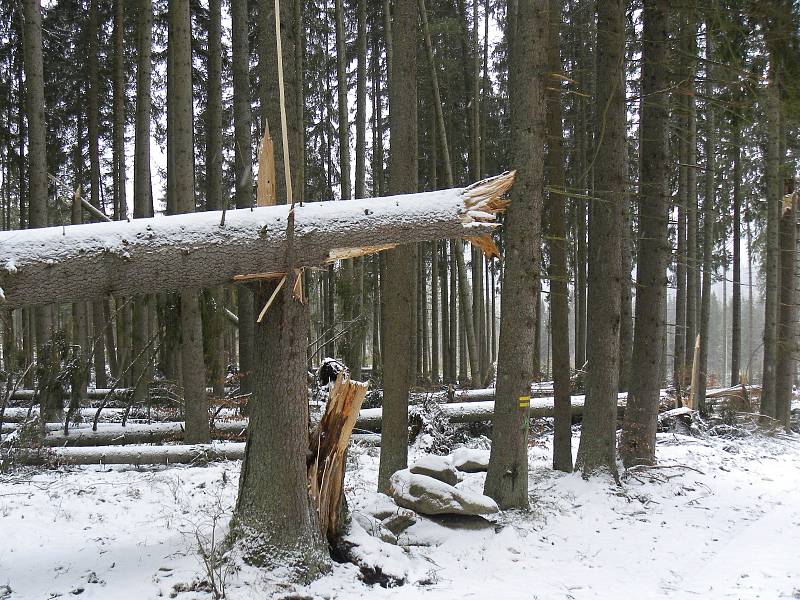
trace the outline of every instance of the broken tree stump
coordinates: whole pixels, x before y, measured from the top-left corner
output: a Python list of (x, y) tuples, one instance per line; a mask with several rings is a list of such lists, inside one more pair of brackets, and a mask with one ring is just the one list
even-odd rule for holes
[(309, 485), (309, 494), (316, 507), (321, 533), (331, 542), (335, 541), (339, 534), (339, 522), (346, 462), (346, 452), (353, 429), (359, 416), (360, 409), (368, 389), (368, 384), (352, 381), (344, 373), (340, 373), (330, 393), (325, 412), (310, 436), (310, 446), (307, 465)]

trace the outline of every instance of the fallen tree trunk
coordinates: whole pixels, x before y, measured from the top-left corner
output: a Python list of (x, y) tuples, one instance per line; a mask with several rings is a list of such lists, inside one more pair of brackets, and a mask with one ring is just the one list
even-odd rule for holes
[[(0, 299), (9, 308), (50, 303), (86, 301), (110, 294), (126, 296), (193, 288), (211, 287), (233, 281), (265, 278), (286, 273), (287, 222), (289, 206), (281, 205), (245, 209), (203, 212), (137, 220), (0, 232)], [(513, 171), (463, 188), (369, 199), (307, 203), (294, 207), (293, 263), (296, 267), (325, 265), (335, 260), (364, 255), (396, 245), (448, 238), (467, 238), (489, 251), (496, 250), (488, 235), (497, 225), (496, 214), (508, 204), (499, 197), (513, 184)]]
[[(232, 460), (240, 460), (244, 457), (245, 442), (227, 441), (208, 444), (186, 445), (148, 445), (69, 447), (17, 448), (10, 450), (3, 450), (0, 456), (0, 466), (11, 464), (18, 465), (45, 466), (76, 465), (98, 465), (125, 464), (137, 466), (142, 465), (175, 464), (203, 464), (211, 461)], [(372, 434), (353, 434), (350, 439), (355, 443), (366, 446), (379, 446), (380, 436)]]
[[(91, 430), (91, 426), (73, 426), (66, 437), (61, 431), (52, 431), (63, 426), (55, 423), (45, 425), (50, 432), (44, 439), (43, 444), (48, 447), (113, 445), (151, 443), (161, 443), (169, 441), (180, 441), (183, 437), (184, 423), (179, 421), (173, 422), (142, 424), (129, 424), (124, 427), (115, 423), (101, 424), (96, 432)], [(451, 423), (474, 423), (493, 420), (494, 401), (482, 401), (480, 402), (449, 403), (438, 405)], [(361, 409), (354, 428), (361, 431), (380, 432), (382, 425), (382, 408)], [(247, 419), (217, 421), (212, 429), (212, 435), (231, 437), (244, 435), (247, 425)], [(553, 397), (543, 398), (531, 399), (529, 414), (531, 418), (553, 417)], [(572, 417), (582, 417), (585, 396), (572, 396)], [(620, 417), (624, 412), (626, 393), (621, 393), (619, 407)], [(418, 405), (411, 405), (410, 410), (417, 410)]]

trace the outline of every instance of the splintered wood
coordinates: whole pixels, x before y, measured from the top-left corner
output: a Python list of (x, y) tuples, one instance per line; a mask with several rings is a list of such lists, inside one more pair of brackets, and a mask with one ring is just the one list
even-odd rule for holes
[(368, 384), (350, 380), (346, 373), (340, 373), (333, 388), (330, 393), (325, 412), (320, 422), (311, 434), (308, 466), (309, 493), (318, 513), (320, 530), (328, 540), (333, 541), (338, 537), (340, 511), (343, 494), (343, 486), (346, 462), (346, 450), (362, 404), (368, 389)]

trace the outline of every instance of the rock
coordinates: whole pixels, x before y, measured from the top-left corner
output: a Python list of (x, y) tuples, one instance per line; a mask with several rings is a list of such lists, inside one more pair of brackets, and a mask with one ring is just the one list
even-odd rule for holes
[(356, 511), (353, 511), (353, 518), (366, 532), (372, 536), (380, 539), (385, 542), (395, 544), (397, 543), (396, 535), (391, 531), (380, 521), (373, 516)]
[(362, 507), (362, 511), (373, 516), (374, 517), (379, 520), (383, 520), (399, 511), (397, 504), (387, 495), (382, 493), (377, 493), (371, 501)]
[(425, 455), (416, 461), (410, 468), (411, 473), (429, 476), (439, 480), (450, 485), (455, 485), (459, 480), (458, 473), (448, 459), (444, 457), (433, 455)]
[(402, 508), (396, 508), (395, 513), (383, 519), (382, 524), (390, 531), (397, 536), (418, 521), (417, 514), (410, 510)]
[(458, 489), (448, 484), (428, 476), (411, 473), (407, 468), (393, 473), (389, 484), (391, 495), (399, 506), (410, 509), (422, 514), (431, 515), (447, 514), (462, 515), (479, 515), (492, 514), (498, 512), (497, 504), (491, 498), (475, 493)]
[(451, 462), (456, 469), (460, 471), (469, 473), (480, 472), (486, 472), (488, 469), (490, 453), (488, 450), (473, 449), (467, 448), (458, 448), (451, 454), (450, 458)]

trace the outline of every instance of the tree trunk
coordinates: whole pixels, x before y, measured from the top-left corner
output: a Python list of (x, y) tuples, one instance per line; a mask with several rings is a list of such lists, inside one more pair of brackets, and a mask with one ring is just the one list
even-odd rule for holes
[(621, 0), (597, 2), (597, 44), (596, 48), (597, 82), (595, 105), (606, 108), (598, 114), (595, 162), (595, 194), (600, 200), (591, 203), (591, 220), (589, 226), (589, 272), (587, 334), (587, 352), (589, 364), (586, 382), (587, 400), (576, 466), (586, 477), (602, 469), (616, 475), (616, 425), (618, 380), (621, 266), (621, 231), (623, 200), (625, 189), (625, 156), (626, 130), (624, 77), (625, 69), (625, 3)]
[[(254, 361), (251, 375), (253, 394), (250, 403), (250, 424), (239, 484), (239, 491), (232, 530), (233, 535), (241, 539), (246, 561), (257, 566), (288, 568), (294, 578), (309, 580), (317, 576), (327, 563), (314, 509), (307, 490), (306, 456), (308, 451), (308, 407), (305, 369), (307, 337), (307, 307), (290, 295), (289, 302), (275, 301), (262, 322), (254, 326), (254, 356), (261, 358)], [(255, 306), (264, 306), (274, 290), (275, 284), (271, 282), (253, 284)]]
[[(378, 490), (385, 491), (392, 473), (407, 466), (408, 437), (407, 424), (408, 392), (414, 381), (414, 324), (416, 292), (416, 253), (413, 246), (386, 251), (387, 264), (386, 279), (383, 291), (384, 302), (383, 319), (385, 341), (384, 354), (384, 432), (382, 438), (378, 480)], [(416, 34), (418, 22), (418, 11), (416, 0), (396, 0), (391, 22), (392, 36), (391, 74), (389, 82), (390, 130), (390, 193), (415, 192), (417, 186), (417, 161)]]
[[(23, 5), (23, 42), (26, 96), (26, 111), (28, 130), (28, 141), (29, 193), (28, 200), (29, 228), (48, 227), (48, 198), (44, 87), (42, 49), (42, 21), (40, 0), (24, 0)], [(47, 372), (46, 355), (53, 349), (47, 350), (52, 338), (50, 311), (47, 307), (37, 308), (34, 315), (37, 349), (37, 361), (40, 365), (42, 376), (46, 382), (56, 374)], [(59, 421), (63, 408), (60, 397), (50, 391), (47, 386), (41, 385), (40, 404), (43, 414)]]
[[(550, 190), (548, 197), (549, 211), (549, 252), (550, 306), (555, 408), (553, 454), (553, 468), (565, 472), (572, 472), (570, 385), (569, 304), (567, 257), (567, 239), (565, 209), (567, 194), (564, 170), (563, 132), (560, 78), (551, 77), (548, 81), (548, 96), (547, 127), (549, 150), (547, 157), (548, 178)], [(562, 71), (559, 42), (563, 4), (562, 0), (549, 0), (550, 23), (548, 49), (548, 72), (560, 75)]]
[[(235, 204), (238, 209), (249, 208), (253, 205), (252, 146), (251, 130), (252, 124), (249, 73), (250, 55), (248, 39), (249, 34), (247, 0), (231, 0), (232, 58), (234, 130), (235, 142), (234, 147)], [(249, 375), (252, 368), (253, 354), (253, 331), (255, 318), (254, 314), (252, 293), (248, 286), (238, 286), (236, 292), (239, 321), (238, 340), (239, 368), (239, 381), (241, 393), (246, 394), (252, 391)]]
[(491, 454), (484, 490), (485, 494), (495, 499), (501, 508), (528, 507), (528, 408), (531, 382), (534, 377), (530, 343), (536, 317), (538, 296), (531, 293), (540, 283), (541, 258), (540, 253), (545, 130), (545, 112), (544, 97), (546, 85), (549, 13), (547, 0), (520, 0), (516, 17), (518, 26), (512, 44), (509, 78), (511, 104), (511, 156), (520, 173), (520, 178), (513, 192), (513, 201), (508, 211), (505, 239), (506, 274), (501, 297), (502, 307), (497, 382), (497, 398), (493, 423)]
[(114, 23), (113, 37), (114, 41), (113, 101), (113, 153), (114, 175), (114, 220), (120, 220), (127, 216), (128, 210), (126, 194), (125, 126), (126, 122), (125, 105), (125, 27), (124, 22), (125, 4), (124, 0), (115, 0)]
[(772, 423), (771, 419), (777, 416), (777, 407), (775, 391), (775, 381), (777, 357), (777, 324), (779, 291), (779, 240), (780, 172), (779, 138), (780, 134), (780, 101), (778, 87), (775, 77), (777, 76), (776, 69), (772, 65), (770, 80), (766, 87), (765, 110), (767, 122), (767, 137), (764, 157), (765, 161), (767, 208), (765, 286), (762, 383), (763, 391), (761, 398), (761, 414), (768, 418), (767, 423)]
[(697, 336), (697, 319), (700, 294), (700, 262), (697, 235), (698, 208), (697, 201), (697, 107), (694, 82), (697, 59), (697, 20), (693, 3), (687, 7), (688, 30), (684, 38), (686, 42), (684, 53), (688, 57), (689, 65), (686, 77), (686, 106), (687, 110), (686, 121), (686, 229), (686, 340), (684, 344), (686, 351), (686, 363), (683, 369), (685, 386), (691, 372), (692, 348), (694, 348)]
[[(191, 21), (189, 0), (174, 0), (169, 7), (169, 17), (174, 34), (172, 38), (173, 78), (174, 133), (172, 140), (174, 144), (174, 174), (176, 189), (177, 209), (179, 213), (190, 213), (195, 211), (192, 79)], [(200, 288), (182, 287), (180, 295), (181, 365), (187, 427), (187, 443), (200, 443), (209, 441), (208, 404), (205, 389), (205, 367), (203, 357), (202, 325), (199, 298)]]
[(741, 156), (741, 124), (738, 114), (734, 114), (733, 121), (732, 144), (731, 148), (733, 164), (733, 267), (731, 353), (730, 385), (740, 384), (741, 330), (741, 206), (742, 202), (741, 185), (742, 181)]
[[(693, 376), (696, 381), (696, 390), (693, 382), (692, 394), (699, 402), (697, 407), (704, 415), (706, 411), (705, 393), (707, 385), (709, 338), (709, 328), (711, 312), (711, 296), (714, 273), (713, 260), (714, 232), (715, 222), (718, 217), (715, 206), (716, 198), (716, 164), (715, 160), (716, 144), (716, 124), (713, 97), (714, 92), (711, 66), (713, 58), (714, 38), (706, 33), (706, 44), (707, 75), (706, 80), (706, 124), (707, 128), (705, 144), (706, 168), (705, 193), (703, 205), (703, 275), (700, 312), (700, 344), (697, 371), (697, 377)], [(709, 21), (706, 31), (713, 30)]]
[[(221, 0), (209, 0), (208, 48), (208, 68), (207, 77), (208, 93), (206, 115), (206, 210), (218, 210), (228, 208), (223, 193), (222, 115), (222, 79)], [(223, 329), (224, 325), (223, 304), (223, 290), (220, 286), (208, 290), (205, 299), (204, 335), (206, 340), (209, 376), (215, 397), (224, 397), (225, 366)]]
[(626, 466), (641, 464), (652, 464), (655, 460), (655, 448), (662, 361), (662, 340), (665, 330), (667, 257), (670, 251), (668, 237), (668, 212), (669, 208), (667, 158), (668, 120), (668, 77), (669, 5), (668, 0), (645, 0), (643, 18), (643, 48), (641, 124), (641, 149), (642, 161), (640, 185), (640, 234), (638, 246), (637, 283), (633, 371), (638, 375), (632, 379), (620, 445), (620, 453)]
[(776, 420), (787, 432), (791, 432), (790, 423), (794, 379), (796, 367), (797, 340), (796, 275), (797, 263), (796, 259), (797, 249), (797, 194), (791, 193), (784, 197), (780, 222), (780, 290), (777, 335), (778, 354), (775, 379)]

